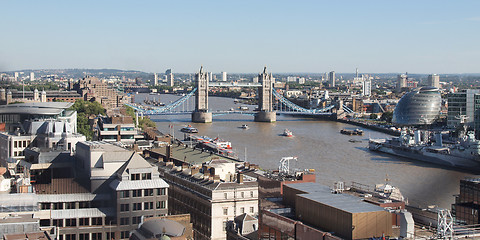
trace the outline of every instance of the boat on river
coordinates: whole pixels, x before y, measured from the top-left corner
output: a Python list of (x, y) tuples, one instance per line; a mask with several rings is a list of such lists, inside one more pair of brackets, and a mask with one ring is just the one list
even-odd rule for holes
[(191, 125), (187, 125), (189, 126), (186, 126), (180, 129), (182, 130), (179, 130), (185, 133), (198, 133), (198, 129), (194, 127), (191, 126)]
[(436, 136), (436, 141), (434, 142), (428, 140), (429, 134), (427, 131), (416, 131), (413, 136), (403, 131), (400, 136), (389, 139), (369, 139), (369, 149), (372, 151), (377, 151), (386, 153), (397, 156), (408, 158), (414, 160), (426, 162), (446, 166), (465, 169), (472, 171), (480, 171), (480, 141), (475, 139), (475, 134), (473, 131), (469, 131), (465, 136), (461, 137), (457, 143), (451, 144), (443, 144), (441, 135), (439, 132)]
[(292, 131), (291, 131), (287, 129), (285, 129), (282, 135), (286, 137), (293, 137), (293, 135)]
[(240, 128), (245, 129), (249, 129), (249, 126), (246, 124), (242, 124), (244, 125), (240, 126)]
[(363, 131), (359, 129), (351, 130), (347, 129), (343, 129), (339, 132), (342, 134), (349, 135), (361, 135), (359, 136), (363, 135)]

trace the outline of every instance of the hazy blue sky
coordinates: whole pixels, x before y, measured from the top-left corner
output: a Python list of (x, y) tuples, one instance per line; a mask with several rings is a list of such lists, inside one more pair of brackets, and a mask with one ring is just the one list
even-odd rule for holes
[(260, 72), (265, 64), (274, 72), (322, 72), (334, 70), (338, 72), (354, 72), (355, 66), (362, 72), (460, 73), (480, 73), (480, 1), (383, 1), (268, 1), (264, 0), (248, 1), (82, 1), (0, 1), (1, 16), (0, 25), (0, 71), (48, 68), (113, 68), (139, 70), (151, 72), (163, 72), (170, 67), (175, 72), (196, 72), (202, 63), (209, 72)]

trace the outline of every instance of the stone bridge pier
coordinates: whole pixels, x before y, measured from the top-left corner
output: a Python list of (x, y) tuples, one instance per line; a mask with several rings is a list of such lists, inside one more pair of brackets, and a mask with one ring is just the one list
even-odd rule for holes
[(259, 89), (258, 106), (259, 112), (255, 113), (254, 121), (259, 122), (276, 122), (276, 113), (273, 109), (273, 84), (272, 80), (273, 78), (272, 73), (268, 74), (266, 67), (265, 67), (262, 73), (259, 74), (258, 78), (262, 85)]
[(203, 72), (203, 65), (200, 69), (199, 73), (196, 73), (195, 78), (197, 91), (195, 95), (195, 109), (192, 115), (192, 122), (199, 123), (212, 123), (212, 113), (208, 111), (208, 86), (209, 80), (208, 73)]

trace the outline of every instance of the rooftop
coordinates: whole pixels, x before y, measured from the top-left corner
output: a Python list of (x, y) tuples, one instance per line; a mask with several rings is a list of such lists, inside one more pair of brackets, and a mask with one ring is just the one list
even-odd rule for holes
[(384, 211), (384, 208), (365, 202), (364, 202), (362, 198), (357, 197), (347, 194), (334, 194), (329, 187), (316, 183), (300, 183), (288, 185), (288, 187), (296, 189), (307, 193), (303, 194), (298, 194), (299, 197), (308, 199), (316, 202), (322, 204), (330, 206), (341, 210), (346, 212), (353, 213)]
[(4, 105), (0, 106), (0, 114), (25, 114), (36, 115), (34, 114), (41, 115), (58, 115), (73, 105), (73, 103), (67, 102), (33, 102), (31, 103), (23, 103)]

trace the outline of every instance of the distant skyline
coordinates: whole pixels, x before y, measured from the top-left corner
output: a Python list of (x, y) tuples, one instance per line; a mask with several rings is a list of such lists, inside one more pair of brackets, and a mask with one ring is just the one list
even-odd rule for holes
[(188, 73), (198, 71), (201, 64), (210, 72), (249, 73), (260, 72), (266, 64), (271, 73), (319, 73), (333, 71), (340, 73), (351, 73), (358, 67), (360, 72), (381, 73), (409, 72), (414, 73), (480, 73), (480, 12), (480, 1), (369, 1), (146, 1), (88, 1), (70, 2), (48, 1), (0, 1), (2, 12), (0, 47), (0, 72), (27, 69), (106, 68), (152, 72), (163, 72), (170, 67), (173, 72)]

